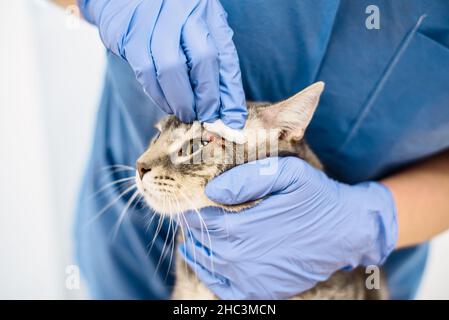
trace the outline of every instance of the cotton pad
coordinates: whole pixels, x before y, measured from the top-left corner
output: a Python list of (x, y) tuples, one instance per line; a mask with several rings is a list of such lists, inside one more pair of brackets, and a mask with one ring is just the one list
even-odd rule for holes
[(204, 128), (212, 133), (213, 133), (223, 138), (228, 141), (234, 142), (238, 144), (244, 144), (247, 140), (247, 138), (243, 131), (239, 130), (233, 129), (227, 126), (219, 119), (212, 123), (203, 123)]

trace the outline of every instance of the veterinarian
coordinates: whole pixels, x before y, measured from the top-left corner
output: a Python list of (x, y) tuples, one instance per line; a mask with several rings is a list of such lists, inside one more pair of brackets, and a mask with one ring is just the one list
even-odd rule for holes
[[(98, 192), (103, 186), (135, 174), (113, 166), (117, 164), (133, 165), (155, 132), (152, 125), (167, 113), (176, 115), (184, 121), (200, 120), (209, 124), (220, 119), (230, 128), (239, 129), (246, 123), (245, 99), (257, 101), (280, 101), (317, 80), (326, 81), (326, 88), (307, 134), (307, 139), (327, 169), (327, 176), (298, 159), (282, 158), (275, 175), (259, 175), (261, 163), (240, 166), (215, 179), (206, 188), (210, 199), (230, 204), (268, 196), (261, 204), (239, 215), (225, 215), (212, 209), (202, 213), (211, 230), (215, 271), (211, 272), (207, 243), (201, 244), (201, 231), (193, 215), (189, 216), (197, 245), (182, 247), (186, 260), (198, 270), (201, 280), (221, 298), (286, 298), (310, 288), (340, 269), (383, 264), (392, 298), (409, 299), (414, 297), (425, 266), (429, 239), (449, 228), (449, 18), (449, 3), (445, 0), (423, 1), (279, 0), (221, 0), (224, 10), (216, 0), (131, 0), (127, 1), (81, 0), (79, 4), (84, 17), (97, 27), (108, 52), (108, 65), (91, 156), (79, 202), (76, 237), (79, 262), (93, 298), (161, 299), (169, 297), (173, 278), (168, 273), (169, 255), (163, 256), (161, 266), (156, 269), (168, 230), (166, 221), (149, 255), (148, 245), (156, 232), (157, 223), (148, 224), (148, 211), (141, 206), (131, 207), (116, 236), (111, 232), (129, 200), (128, 185), (115, 184), (108, 192)], [(366, 27), (366, 8), (374, 3), (379, 9), (380, 29)], [(92, 219), (107, 206), (107, 213)], [(195, 254), (198, 258), (196, 264), (190, 258)]]

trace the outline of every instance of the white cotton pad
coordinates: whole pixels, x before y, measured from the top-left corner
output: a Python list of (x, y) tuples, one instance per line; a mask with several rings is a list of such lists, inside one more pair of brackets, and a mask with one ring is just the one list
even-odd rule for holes
[(234, 142), (238, 144), (242, 144), (246, 143), (247, 139), (246, 135), (242, 132), (243, 131), (233, 129), (227, 126), (219, 119), (212, 123), (203, 123), (204, 128), (208, 131), (217, 135), (223, 138), (228, 141)]

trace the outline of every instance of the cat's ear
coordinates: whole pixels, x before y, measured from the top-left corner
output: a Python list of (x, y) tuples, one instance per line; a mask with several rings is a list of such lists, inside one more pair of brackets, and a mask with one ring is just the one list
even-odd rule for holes
[(304, 133), (312, 118), (318, 104), (320, 96), (324, 89), (324, 82), (316, 82), (290, 98), (269, 107), (262, 111), (261, 115), (265, 128), (279, 129), (281, 135), (281, 139), (292, 140), (302, 140)]

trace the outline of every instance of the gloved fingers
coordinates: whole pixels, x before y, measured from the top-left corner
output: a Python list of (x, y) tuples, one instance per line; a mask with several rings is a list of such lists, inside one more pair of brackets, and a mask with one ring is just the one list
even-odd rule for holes
[(206, 268), (205, 266), (198, 261), (194, 261), (190, 253), (186, 249), (185, 243), (181, 243), (179, 247), (179, 251), (186, 262), (196, 275), (214, 294), (222, 299), (235, 299), (238, 297), (244, 297), (244, 295), (240, 292), (233, 286), (231, 284), (230, 280), (223, 275), (219, 270), (224, 267), (219, 267), (216, 263), (214, 264), (215, 268), (213, 269)]
[(210, 122), (219, 118), (220, 106), (219, 75), (218, 52), (214, 44), (210, 34), (208, 28), (203, 19), (204, 7), (204, 0), (195, 10), (187, 20), (183, 28), (182, 39), (182, 46), (187, 59), (187, 63), (190, 69), (190, 79), (194, 93), (196, 113), (198, 119), (202, 122)]
[[(184, 248), (186, 253), (193, 262), (199, 264), (204, 268), (211, 272), (216, 271), (217, 266), (222, 265), (218, 259), (214, 254), (210, 247), (214, 245), (208, 242), (207, 237), (204, 233), (201, 235), (203, 238), (201, 243), (192, 233), (188, 233), (188, 235), (184, 242)], [(209, 245), (203, 244), (203, 243), (207, 243)]]
[(181, 254), (184, 259), (192, 269), (199, 277), (199, 273), (203, 273), (204, 278), (202, 280), (206, 282), (208, 286), (211, 285), (222, 284), (226, 282), (225, 278), (223, 277), (217, 269), (223, 269), (218, 266), (222, 266), (216, 261), (215, 261), (213, 256), (209, 256), (200, 248), (196, 247), (191, 244), (191, 239), (187, 239), (179, 245), (179, 250)]
[(192, 11), (196, 6), (195, 1), (180, 1), (166, 0), (157, 20), (151, 40), (150, 47), (156, 69), (157, 79), (169, 106), (176, 116), (183, 122), (190, 122), (194, 121), (196, 117), (194, 107), (194, 97), (189, 77), (189, 72), (186, 58), (180, 44), (181, 31), (184, 25)]
[(221, 119), (226, 125), (233, 129), (240, 129), (244, 127), (247, 115), (247, 111), (241, 77), (238, 55), (232, 39), (233, 33), (227, 22), (227, 17), (226, 13), (218, 0), (208, 0), (207, 3), (205, 18), (216, 47), (219, 53), (219, 79), (220, 83)]
[(149, 18), (147, 12), (159, 11), (162, 4), (162, 0), (157, 0), (153, 1), (145, 1), (140, 3), (136, 8), (133, 14), (135, 20), (141, 23), (135, 24), (129, 29), (128, 33), (124, 38), (123, 49), (121, 54), (128, 62), (134, 71), (137, 79), (141, 83), (146, 94), (153, 100), (155, 104), (165, 112), (169, 114), (173, 113), (165, 98), (164, 94), (161, 89), (157, 81), (156, 72), (149, 46), (150, 42), (150, 36), (153, 32), (154, 27), (156, 23), (157, 14), (150, 17)]
[(287, 193), (298, 188), (297, 184), (298, 178), (304, 168), (304, 161), (300, 159), (292, 157), (280, 158), (274, 157), (248, 163), (234, 168), (220, 175), (208, 183), (205, 190), (206, 195), (212, 200), (224, 204), (238, 204), (253, 200), (260, 199), (268, 195), (278, 193)]

